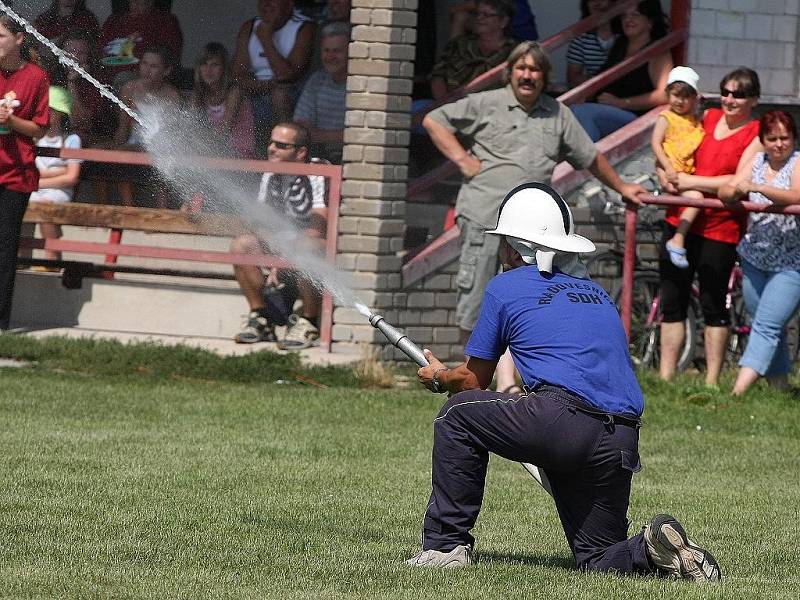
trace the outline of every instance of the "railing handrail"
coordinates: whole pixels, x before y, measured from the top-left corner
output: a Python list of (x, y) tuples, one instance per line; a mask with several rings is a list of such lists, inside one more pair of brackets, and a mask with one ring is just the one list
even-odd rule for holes
[(680, 29), (672, 32), (650, 44), (637, 53), (558, 97), (558, 100), (567, 105), (584, 102), (612, 82), (631, 72), (654, 57), (671, 49), (686, 41), (688, 34), (688, 29)]
[[(643, 194), (638, 197), (643, 205), (653, 205), (691, 207), (711, 209), (724, 209), (742, 212), (759, 212), (800, 215), (800, 205), (781, 206), (774, 204), (767, 205), (744, 201), (729, 205), (718, 199), (705, 198), (699, 199), (680, 196)], [(632, 309), (632, 297), (633, 283), (636, 259), (636, 235), (639, 206), (627, 203), (625, 214), (625, 252), (623, 262), (623, 274), (621, 302), (622, 306), (621, 314), (626, 336), (630, 340)]]
[[(258, 172), (268, 172), (281, 174), (316, 175), (328, 178), (342, 177), (342, 166), (322, 163), (281, 162), (256, 159), (240, 159), (191, 155), (171, 158), (179, 164), (185, 164), (189, 166), (231, 171)], [(99, 162), (140, 166), (154, 166), (153, 157), (145, 152), (92, 148), (71, 149), (67, 148), (60, 148), (57, 155), (65, 159), (74, 159), (92, 162)], [(51, 155), (46, 149), (42, 154)]]
[[(626, 0), (615, 5), (605, 12), (597, 15), (591, 15), (563, 29), (539, 43), (541, 48), (550, 52), (569, 42), (576, 37), (591, 30), (621, 14), (630, 7), (635, 6), (639, 0)], [(449, 93), (445, 97), (414, 113), (412, 120), (412, 128), (418, 126), (426, 114), (435, 108), (454, 101), (470, 93), (483, 90), (500, 82), (505, 68), (505, 62), (478, 76), (473, 80)]]

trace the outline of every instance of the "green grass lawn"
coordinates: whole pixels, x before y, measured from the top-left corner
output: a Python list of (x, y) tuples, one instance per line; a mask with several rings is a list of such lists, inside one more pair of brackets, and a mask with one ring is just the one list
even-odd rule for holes
[(345, 369), (316, 369), (312, 377), (328, 388), (299, 383), (296, 362), (266, 353), (231, 362), (195, 351), (88, 342), (36, 341), (0, 335), (0, 354), (37, 361), (28, 369), (0, 369), (0, 453), (0, 598), (456, 598), (800, 598), (800, 577), (796, 559), (800, 529), (800, 399), (759, 388), (741, 401), (704, 389), (698, 379), (686, 378), (669, 387), (647, 377), (643, 382), (648, 402), (640, 443), (644, 470), (635, 477), (630, 514), (633, 533), (655, 512), (669, 511), (683, 521), (692, 537), (712, 549), (723, 568), (724, 582), (705, 587), (648, 578), (625, 578), (576, 572), (550, 499), (518, 465), (492, 458), (484, 508), (476, 530), (478, 566), (454, 572), (408, 569), (400, 563), (418, 550), (422, 512), (429, 494), (431, 423), (443, 399), (421, 390), (373, 390)]

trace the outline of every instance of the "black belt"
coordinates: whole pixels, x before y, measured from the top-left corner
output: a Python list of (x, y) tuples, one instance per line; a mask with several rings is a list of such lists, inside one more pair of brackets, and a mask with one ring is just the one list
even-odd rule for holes
[(554, 396), (569, 406), (585, 414), (603, 421), (607, 425), (619, 424), (625, 426), (639, 428), (642, 426), (642, 419), (633, 415), (609, 413), (596, 408), (589, 405), (578, 396), (567, 390), (558, 386), (547, 384), (540, 384), (531, 390), (534, 394), (541, 391), (546, 391), (549, 396)]

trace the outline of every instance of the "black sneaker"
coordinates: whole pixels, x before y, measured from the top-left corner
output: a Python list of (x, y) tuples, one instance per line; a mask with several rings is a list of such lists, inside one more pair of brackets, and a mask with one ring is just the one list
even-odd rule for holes
[(251, 311), (248, 316), (247, 320), (242, 329), (234, 338), (235, 342), (249, 344), (261, 342), (277, 342), (277, 337), (273, 327), (266, 318), (260, 315), (258, 311)]
[(699, 583), (706, 582), (715, 582), (721, 580), (721, 573), (719, 565), (711, 553), (697, 545), (689, 539), (681, 524), (670, 515), (661, 514), (654, 517), (648, 525), (644, 527), (644, 537), (649, 558), (658, 569), (669, 577), (685, 579)]

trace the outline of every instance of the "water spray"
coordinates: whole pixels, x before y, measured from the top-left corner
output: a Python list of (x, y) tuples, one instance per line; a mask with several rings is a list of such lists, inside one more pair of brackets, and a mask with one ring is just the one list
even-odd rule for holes
[(92, 85), (97, 88), (100, 94), (116, 104), (141, 126), (145, 126), (139, 115), (123, 102), (104, 84), (100, 82), (81, 67), (79, 63), (71, 56), (57, 46), (33, 27), (29, 22), (15, 12), (5, 3), (0, 0), (0, 11), (6, 13), (10, 18), (18, 23), (39, 42), (52, 51), (54, 55), (58, 57), (59, 62), (73, 69)]

